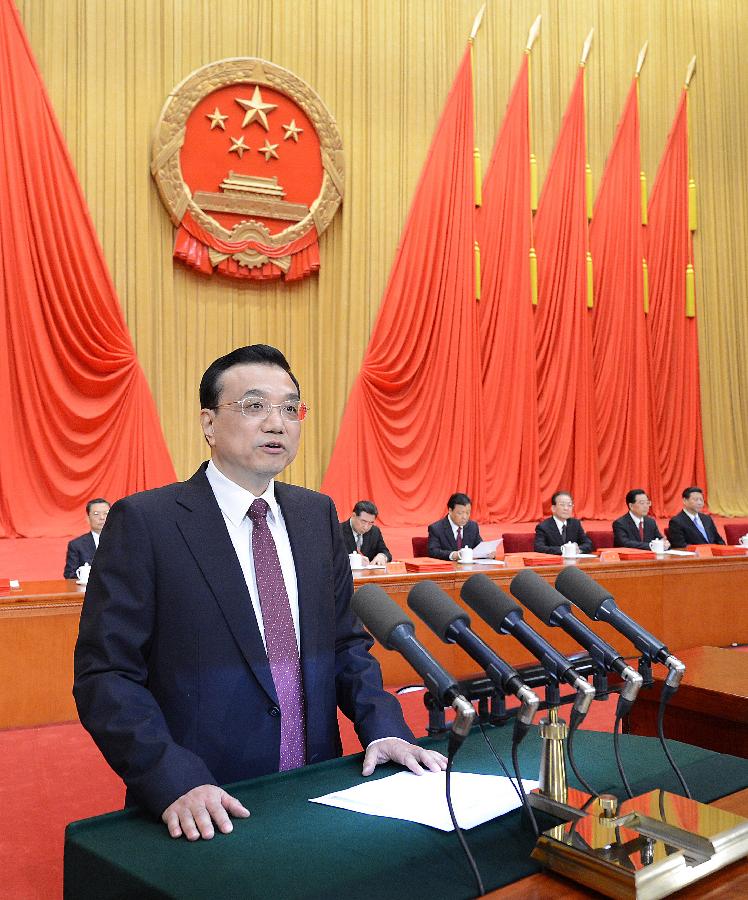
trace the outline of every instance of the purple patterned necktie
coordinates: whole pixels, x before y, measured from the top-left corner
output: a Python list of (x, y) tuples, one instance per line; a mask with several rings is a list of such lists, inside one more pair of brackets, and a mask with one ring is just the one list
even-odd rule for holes
[(262, 614), (267, 653), (281, 711), (281, 732), (279, 770), (284, 771), (302, 766), (305, 762), (305, 722), (304, 699), (299, 657), (291, 610), (275, 542), (267, 523), (268, 503), (259, 497), (250, 506), (248, 514), (252, 522), (252, 551), (255, 576)]
[(463, 545), (462, 527), (458, 525), (456, 541), (457, 550), (462, 549)]

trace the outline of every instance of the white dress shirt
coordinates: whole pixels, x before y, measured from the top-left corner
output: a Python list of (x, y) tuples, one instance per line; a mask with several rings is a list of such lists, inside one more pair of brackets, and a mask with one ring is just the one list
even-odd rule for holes
[[(223, 475), (211, 460), (206, 468), (206, 476), (216, 498), (241, 567), (249, 592), (253, 609), (263, 641), (266, 647), (263, 621), (252, 556), (252, 523), (247, 513), (252, 502), (257, 499), (254, 495)], [(282, 513), (274, 494), (274, 480), (271, 480), (266, 490), (260, 497), (268, 503), (267, 523), (276, 545), (286, 590), (288, 595), (297, 644), (300, 648), (298, 589), (294, 562), (287, 530)]]
[(91, 531), (91, 534), (93, 538), (96, 550), (98, 548), (100, 536), (100, 532), (97, 532)]

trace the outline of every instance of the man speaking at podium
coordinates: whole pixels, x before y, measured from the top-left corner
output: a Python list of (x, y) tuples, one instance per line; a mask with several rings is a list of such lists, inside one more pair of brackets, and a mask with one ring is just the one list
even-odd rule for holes
[(340, 756), (337, 706), (352, 720), (365, 751), (363, 774), (370, 774), (378, 763), (393, 760), (417, 772), (446, 768), (445, 757), (414, 745), (397, 700), (383, 690), (380, 667), (369, 651), (372, 642), (350, 610), (352, 579), (333, 502), (322, 494), (273, 481), (295, 458), (307, 409), (284, 354), (266, 345), (251, 345), (219, 358), (206, 371), (200, 384), (201, 427), (212, 456), (188, 481), (127, 497), (112, 507), (88, 583), (75, 656), (74, 692), (81, 720), (114, 770), (127, 783), (127, 802), (141, 804), (163, 819), (172, 837), (207, 838), (233, 830), (228, 814), (244, 817), (250, 813), (219, 785)]

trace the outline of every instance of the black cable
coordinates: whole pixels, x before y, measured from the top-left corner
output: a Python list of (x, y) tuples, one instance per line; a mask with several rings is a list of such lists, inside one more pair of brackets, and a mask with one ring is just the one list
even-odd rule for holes
[(501, 769), (509, 780), (513, 787), (521, 804), (523, 801), (522, 795), (513, 778), (503, 760), (496, 751), (489, 738), (485, 728), (484, 723), (479, 721), (478, 724), (482, 734), (488, 746), (499, 765)]
[(451, 773), (455, 751), (451, 747), (448, 756), (448, 762), (446, 772), (446, 798), (451, 820), (460, 843), (465, 854), (477, 884), (478, 890), (478, 896), (483, 896), (485, 892), (482, 880), (473, 856), (468, 846), (461, 829), (458, 824), (454, 811), (451, 798)]
[(581, 723), (581, 719), (575, 722), (575, 714), (573, 711), (571, 717), (571, 723), (567, 743), (567, 753), (570, 765), (574, 774), (585, 790), (594, 797), (599, 796), (599, 793), (595, 791), (583, 777), (577, 767), (574, 755), (573, 746), (573, 740), (578, 728)]
[(683, 776), (671, 754), (665, 739), (663, 726), (665, 709), (668, 701), (677, 688), (672, 688), (665, 684), (662, 690), (658, 711), (657, 726), (657, 731), (658, 737), (664, 752), (670, 764), (678, 779), (686, 797), (690, 800), (692, 796)]
[(515, 731), (513, 736), (511, 753), (513, 765), (524, 809), (530, 821), (535, 837), (539, 838), (539, 829), (532, 808), (529, 803), (524, 787), (519, 769), (518, 754), (518, 749), (521, 738), (517, 740), (517, 731)]
[(633, 799), (633, 794), (625, 774), (620, 754), (619, 737), (619, 728), (622, 722), (622, 716), (618, 713), (615, 719), (613, 735), (614, 750), (617, 767), (626, 793), (629, 799)]

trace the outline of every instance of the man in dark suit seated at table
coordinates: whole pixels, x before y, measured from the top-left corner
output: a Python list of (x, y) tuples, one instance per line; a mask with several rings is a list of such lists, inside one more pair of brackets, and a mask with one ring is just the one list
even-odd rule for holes
[(66, 559), (63, 578), (77, 578), (77, 569), (86, 564), (91, 564), (98, 546), (100, 533), (105, 523), (110, 506), (109, 502), (102, 498), (96, 498), (86, 503), (86, 512), (90, 526), (90, 531), (68, 542)]
[[(448, 513), (446, 517), (435, 522), (428, 526), (428, 556), (440, 559), (457, 561), (459, 550), (465, 547), (473, 548), (482, 542), (478, 524), (470, 519), (471, 509), (471, 500), (469, 496), (463, 493), (454, 493), (448, 500)], [(495, 552), (488, 555), (493, 557)]]
[(212, 457), (188, 481), (132, 495), (113, 505), (88, 582), (75, 654), (74, 693), (81, 721), (128, 789), (127, 802), (141, 804), (164, 821), (172, 837), (206, 838), (233, 830), (229, 815), (245, 817), (250, 813), (219, 785), (328, 760), (342, 754), (336, 707), (352, 720), (364, 748), (363, 775), (389, 759), (416, 771), (446, 769), (445, 756), (414, 745), (397, 699), (383, 689), (380, 667), (369, 651), (373, 642), (350, 609), (353, 583), (334, 505), (328, 496), (274, 480), (295, 459), (307, 410), (286, 358), (277, 349), (262, 344), (239, 348), (213, 362), (200, 384), (200, 424)]
[(573, 498), (567, 491), (558, 491), (551, 497), (551, 508), (552, 516), (544, 520), (536, 526), (534, 548), (535, 552), (560, 555), (562, 545), (569, 543), (577, 543), (580, 553), (590, 553), (593, 548), (592, 542), (586, 534), (580, 521), (572, 517), (573, 507)]
[(704, 544), (725, 544), (724, 540), (720, 535), (710, 516), (702, 512), (704, 505), (704, 495), (702, 489), (696, 486), (689, 486), (682, 493), (684, 509), (670, 520), (668, 526), (672, 548), (684, 548), (689, 545)]
[(374, 565), (384, 565), (393, 559), (383, 539), (381, 531), (374, 523), (378, 512), (376, 505), (372, 501), (362, 500), (356, 503), (350, 518), (340, 523), (341, 533), (347, 553), (357, 552), (365, 557), (367, 561)]
[(650, 549), (650, 542), (655, 539), (664, 539), (664, 548), (668, 549), (670, 545), (660, 532), (655, 519), (649, 515), (651, 501), (644, 489), (632, 489), (626, 493), (626, 502), (630, 511), (613, 522), (614, 546), (636, 549)]

